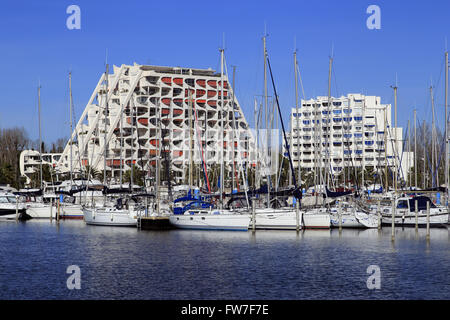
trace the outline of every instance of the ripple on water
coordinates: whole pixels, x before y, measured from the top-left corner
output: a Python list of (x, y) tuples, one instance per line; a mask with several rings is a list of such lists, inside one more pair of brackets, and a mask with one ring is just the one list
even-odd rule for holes
[[(450, 238), (448, 229), (432, 229), (431, 241), (426, 243), (424, 230), (396, 229), (395, 243), (391, 241), (391, 231), (388, 227), (382, 230), (324, 230), (296, 232), (284, 231), (226, 232), (176, 230), (159, 232), (141, 231), (131, 228), (120, 228), (87, 226), (81, 221), (62, 221), (59, 227), (46, 221), (29, 221), (25, 223), (0, 223), (0, 299), (450, 299), (450, 287), (448, 276), (450, 269)], [(70, 265), (78, 265), (81, 269), (81, 290), (68, 290), (66, 286), (66, 268)], [(369, 265), (379, 265), (381, 272), (381, 290), (368, 290), (366, 283), (369, 276), (366, 271)]]

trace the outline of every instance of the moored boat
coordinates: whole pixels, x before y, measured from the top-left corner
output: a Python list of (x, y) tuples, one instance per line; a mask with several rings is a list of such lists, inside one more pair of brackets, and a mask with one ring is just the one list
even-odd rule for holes
[(170, 222), (174, 227), (184, 229), (214, 230), (246, 231), (249, 229), (251, 216), (249, 214), (226, 210), (214, 209), (209, 210), (189, 210), (182, 214), (174, 214), (169, 217)]

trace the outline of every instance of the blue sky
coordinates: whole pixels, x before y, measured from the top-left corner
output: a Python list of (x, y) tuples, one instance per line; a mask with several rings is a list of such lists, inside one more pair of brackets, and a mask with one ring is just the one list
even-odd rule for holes
[[(69, 135), (68, 86), (68, 71), (72, 69), (75, 110), (77, 117), (81, 114), (104, 68), (107, 50), (109, 63), (119, 65), (133, 63), (220, 69), (219, 49), (225, 37), (225, 51), (230, 77), (232, 65), (236, 66), (236, 93), (248, 121), (253, 125), (253, 98), (263, 92), (262, 36), (266, 25), (268, 50), (280, 100), (287, 122), (289, 108), (294, 106), (293, 60), (294, 38), (298, 52), (298, 59), (307, 98), (327, 94), (328, 60), (333, 46), (334, 64), (333, 95), (356, 93), (381, 96), (382, 103), (393, 103), (393, 91), (390, 87), (398, 78), (398, 122), (404, 127), (413, 117), (413, 109), (418, 108), (418, 118), (431, 120), (429, 89), (431, 78), (435, 86), (438, 123), (443, 126), (444, 104), (444, 61), (445, 39), (450, 33), (450, 2), (437, 0), (429, 1), (358, 1), (354, 0), (338, 1), (176, 1), (61, 1), (2, 1), (0, 15), (0, 51), (2, 74), (0, 78), (0, 127), (24, 126), (32, 139), (38, 138), (37, 84), (41, 82), (43, 140), (50, 142)], [(76, 3), (81, 9), (81, 30), (67, 30), (66, 25), (66, 7)], [(367, 8), (372, 3), (381, 8), (381, 30), (370, 30), (366, 28)]]

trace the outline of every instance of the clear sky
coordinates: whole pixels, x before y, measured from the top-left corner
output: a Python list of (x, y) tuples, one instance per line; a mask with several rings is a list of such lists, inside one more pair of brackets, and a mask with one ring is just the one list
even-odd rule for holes
[[(406, 126), (408, 120), (413, 120), (413, 108), (418, 109), (418, 118), (430, 120), (431, 111), (429, 90), (430, 82), (434, 83), (438, 123), (443, 127), (444, 103), (444, 63), (445, 39), (450, 36), (450, 0), (416, 1), (367, 1), (361, 0), (283, 1), (247, 1), (177, 1), (102, 1), (51, 0), (29, 1), (2, 1), (0, 13), (0, 55), (1, 59), (0, 96), (0, 127), (24, 126), (32, 139), (38, 139), (37, 86), (41, 82), (42, 123), (43, 139), (48, 142), (69, 135), (68, 72), (72, 69), (75, 112), (78, 120), (105, 66), (105, 56), (108, 51), (108, 63), (117, 65), (137, 63), (157, 65), (220, 69), (219, 49), (225, 38), (225, 51), (230, 77), (232, 65), (236, 66), (236, 93), (248, 121), (253, 125), (253, 98), (263, 93), (263, 71), (262, 38), (266, 26), (268, 51), (286, 123), (289, 109), (295, 105), (294, 91), (293, 50), (297, 48), (300, 69), (307, 98), (327, 94), (328, 62), (332, 46), (334, 54), (334, 74), (332, 94), (360, 93), (381, 96), (382, 103), (394, 103), (392, 86), (398, 78), (398, 125)], [(69, 30), (66, 26), (67, 6), (77, 4), (81, 10), (81, 30)], [(366, 8), (373, 3), (381, 8), (381, 30), (368, 30)]]

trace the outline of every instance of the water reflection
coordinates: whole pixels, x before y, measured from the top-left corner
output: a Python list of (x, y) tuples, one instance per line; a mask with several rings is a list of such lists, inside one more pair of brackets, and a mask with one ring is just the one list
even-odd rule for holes
[[(25, 223), (0, 223), (0, 282), (2, 286), (0, 298), (7, 299), (423, 299), (450, 298), (448, 275), (450, 271), (449, 229), (432, 229), (429, 243), (426, 242), (426, 229), (400, 228), (395, 229), (395, 241), (391, 242), (391, 229), (346, 229), (286, 231), (259, 230), (255, 232), (199, 231), (190, 230), (146, 231), (128, 228), (88, 226), (82, 221), (61, 221), (59, 227), (55, 222), (32, 220)], [(82, 274), (82, 291), (68, 291), (65, 285), (67, 265), (79, 264)], [(371, 291), (366, 288), (367, 268), (371, 264), (379, 265), (382, 273), (382, 291)]]

